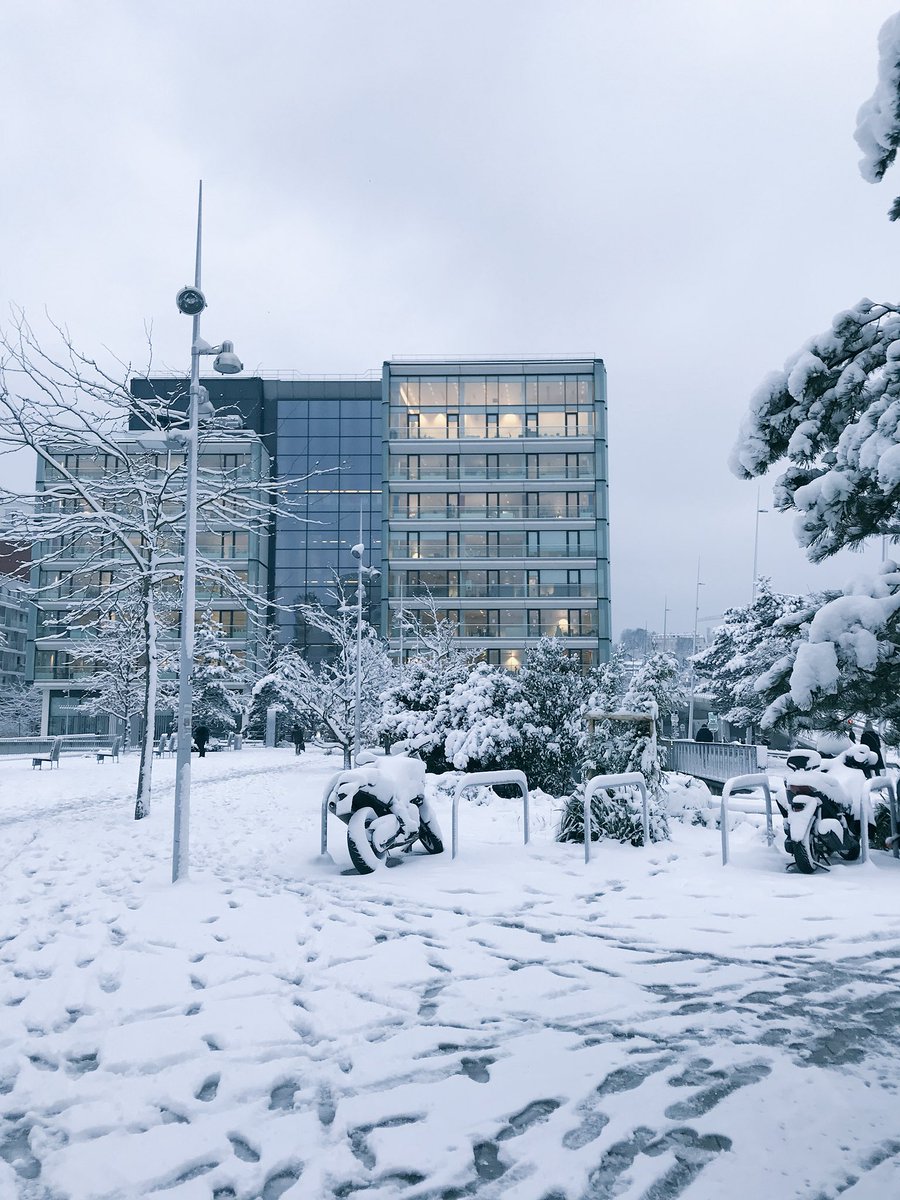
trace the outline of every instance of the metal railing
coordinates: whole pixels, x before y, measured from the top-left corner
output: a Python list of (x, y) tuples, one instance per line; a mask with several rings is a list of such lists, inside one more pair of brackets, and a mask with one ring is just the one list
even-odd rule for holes
[(683, 739), (677, 739), (666, 743), (669, 752), (668, 769), (695, 776), (702, 779), (724, 784), (733, 777), (755, 773), (767, 766), (767, 750), (764, 746), (694, 741)]
[(25, 756), (49, 753), (54, 743), (59, 740), (61, 754), (74, 754), (94, 751), (112, 746), (115, 740), (111, 735), (85, 734), (83, 735), (57, 735), (26, 737), (8, 737), (0, 738), (0, 756)]

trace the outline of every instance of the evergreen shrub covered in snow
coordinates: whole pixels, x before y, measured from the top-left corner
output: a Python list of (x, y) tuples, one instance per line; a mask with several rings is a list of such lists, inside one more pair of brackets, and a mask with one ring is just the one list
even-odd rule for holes
[[(643, 845), (643, 814), (641, 793), (635, 788), (621, 788), (614, 792), (602, 790), (592, 797), (590, 803), (591, 841), (606, 839), (636, 846)], [(586, 784), (580, 784), (566, 801), (561, 817), (557, 837), (558, 842), (584, 842), (583, 808)], [(663, 799), (650, 794), (649, 801), (649, 816), (650, 838), (652, 842), (669, 840), (668, 822)]]

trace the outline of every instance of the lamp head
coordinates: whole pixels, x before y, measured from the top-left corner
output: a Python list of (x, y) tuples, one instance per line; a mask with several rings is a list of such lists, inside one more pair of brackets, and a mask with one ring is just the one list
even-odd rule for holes
[(177, 293), (176, 304), (180, 312), (186, 315), (197, 316), (205, 309), (207, 303), (204, 295), (198, 287), (185, 286)]
[(219, 352), (213, 362), (213, 369), (222, 374), (235, 374), (243, 371), (243, 364), (234, 352), (232, 341), (223, 341)]

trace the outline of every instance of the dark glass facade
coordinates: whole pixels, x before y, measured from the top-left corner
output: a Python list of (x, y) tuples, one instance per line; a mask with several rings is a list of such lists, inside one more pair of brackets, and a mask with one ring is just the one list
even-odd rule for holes
[[(366, 553), (363, 561), (380, 568), (382, 553), (382, 437), (381, 384), (378, 379), (265, 381), (266, 398), (275, 408), (276, 467), (280, 477), (299, 480), (289, 497), (292, 517), (279, 517), (276, 523), (274, 566), (274, 598), (277, 604), (292, 605), (306, 600), (332, 605), (336, 575), (346, 581), (355, 601), (356, 564), (349, 551), (360, 539), (360, 521)], [(277, 617), (281, 641), (297, 640), (313, 659), (322, 655), (328, 642), (292, 613), (278, 610)], [(369, 618), (376, 627), (380, 625), (381, 579), (367, 585), (366, 601)]]

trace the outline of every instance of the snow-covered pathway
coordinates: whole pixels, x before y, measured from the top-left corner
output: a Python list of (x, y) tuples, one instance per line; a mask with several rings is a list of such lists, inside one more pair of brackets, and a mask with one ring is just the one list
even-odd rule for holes
[(552, 843), (553, 813), (537, 804), (531, 847), (521, 847), (516, 802), (465, 806), (460, 859), (417, 857), (374, 877), (345, 876), (318, 856), (318, 799), (338, 761), (319, 754), (249, 751), (194, 762), (192, 882), (169, 885), (172, 762), (157, 763), (157, 807), (148, 822), (131, 821), (134, 764), (68, 760), (50, 776), (7, 761), (0, 770), (0, 1197), (89, 1199), (161, 1196), (174, 1199), (378, 1197), (562, 1200), (795, 1197), (873, 1200), (900, 1194), (897, 1033), (900, 1023), (900, 872), (889, 858), (810, 880), (783, 874), (782, 858), (747, 825), (734, 836), (734, 864), (723, 871), (714, 832), (675, 824), (673, 842), (645, 850), (603, 845), (586, 869), (579, 848)]

